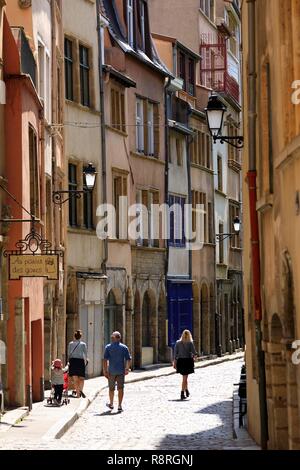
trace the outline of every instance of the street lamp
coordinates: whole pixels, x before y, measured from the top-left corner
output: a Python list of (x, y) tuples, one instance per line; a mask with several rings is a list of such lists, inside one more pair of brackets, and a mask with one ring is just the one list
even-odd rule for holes
[(224, 116), (228, 108), (225, 105), (216, 94), (212, 94), (209, 98), (208, 104), (206, 109), (205, 109), (208, 127), (211, 135), (212, 135), (214, 143), (215, 143), (219, 140), (222, 145), (225, 142), (234, 147), (239, 149), (244, 147), (244, 138), (241, 136), (226, 136), (222, 135), (222, 131), (224, 120)]
[(233, 224), (234, 232), (230, 233), (222, 233), (216, 234), (216, 241), (218, 242), (222, 242), (226, 239), (228, 238), (232, 238), (234, 236), (239, 234), (241, 230), (241, 222), (238, 216), (236, 216), (233, 221)]
[[(53, 191), (53, 201), (55, 204), (62, 205), (73, 197), (77, 198), (77, 199), (81, 198), (82, 194), (85, 194), (94, 190), (96, 179), (97, 174), (95, 166), (90, 162), (87, 167), (83, 167), (83, 173), (85, 189), (81, 190), (73, 190)], [(63, 195), (67, 195), (69, 196), (63, 200)]]

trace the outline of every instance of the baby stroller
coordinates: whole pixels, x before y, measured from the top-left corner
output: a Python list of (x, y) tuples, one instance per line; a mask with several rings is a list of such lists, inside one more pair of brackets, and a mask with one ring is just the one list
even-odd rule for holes
[(68, 405), (70, 402), (70, 400), (68, 396), (68, 385), (69, 379), (68, 372), (64, 372), (64, 379), (63, 390), (62, 399), (60, 404), (58, 404), (54, 397), (54, 387), (52, 384), (50, 396), (47, 400), (47, 404), (49, 405), (58, 406)]

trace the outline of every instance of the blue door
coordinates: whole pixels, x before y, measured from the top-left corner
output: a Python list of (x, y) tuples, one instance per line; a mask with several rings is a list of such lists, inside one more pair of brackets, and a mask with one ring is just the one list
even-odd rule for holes
[(192, 287), (192, 283), (183, 283), (168, 281), (168, 330), (169, 346), (174, 347), (175, 343), (180, 337), (184, 329), (188, 329), (192, 332), (192, 308), (193, 302)]

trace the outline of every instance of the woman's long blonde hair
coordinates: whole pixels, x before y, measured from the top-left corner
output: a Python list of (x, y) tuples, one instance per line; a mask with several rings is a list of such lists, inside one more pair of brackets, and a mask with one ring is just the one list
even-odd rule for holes
[(193, 340), (192, 335), (190, 331), (186, 329), (187, 330), (184, 330), (181, 336), (180, 341), (185, 342), (193, 342)]

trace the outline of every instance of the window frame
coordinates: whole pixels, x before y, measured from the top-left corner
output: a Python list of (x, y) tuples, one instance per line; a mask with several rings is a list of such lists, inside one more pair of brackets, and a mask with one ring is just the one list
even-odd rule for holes
[[(65, 36), (64, 41), (64, 48), (65, 70), (65, 95), (66, 99), (70, 101), (74, 101), (74, 50), (73, 52), (74, 46), (74, 42), (69, 38)], [(67, 55), (67, 44), (71, 45), (70, 55)]]
[(80, 87), (80, 102), (82, 106), (89, 107), (91, 106), (90, 79), (90, 69), (91, 71), (90, 62), (90, 48), (80, 43), (79, 44), (79, 65)]
[[(74, 228), (78, 228), (79, 226), (78, 215), (78, 200), (75, 196), (71, 196), (69, 202), (69, 227)], [(78, 164), (77, 164), (73, 162), (68, 162), (68, 185), (69, 191), (79, 190), (78, 189)], [(74, 174), (75, 176), (74, 181), (72, 181), (72, 177)], [(71, 170), (73, 170), (74, 168), (74, 172), (71, 176)]]

